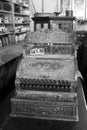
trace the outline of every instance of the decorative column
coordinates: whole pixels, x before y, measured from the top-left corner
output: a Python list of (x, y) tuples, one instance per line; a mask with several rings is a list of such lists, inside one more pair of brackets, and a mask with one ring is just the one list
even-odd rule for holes
[(72, 0), (72, 9), (74, 13), (74, 5), (75, 7), (74, 3), (75, 5), (75, 0)]
[(61, 12), (61, 0), (58, 0), (58, 4), (59, 6), (58, 9), (59, 7), (58, 12)]
[(85, 4), (87, 4), (86, 0), (84, 0), (84, 19), (86, 19), (86, 13), (87, 15), (86, 11), (87, 11), (86, 9), (87, 5)]
[(70, 3), (69, 10), (72, 10), (72, 0), (70, 0)]
[(73, 16), (74, 4), (74, 0), (70, 0), (69, 9), (66, 13), (66, 16)]
[(42, 0), (42, 13), (44, 13), (44, 0)]
[(56, 3), (56, 12), (61, 12), (61, 0), (57, 0)]

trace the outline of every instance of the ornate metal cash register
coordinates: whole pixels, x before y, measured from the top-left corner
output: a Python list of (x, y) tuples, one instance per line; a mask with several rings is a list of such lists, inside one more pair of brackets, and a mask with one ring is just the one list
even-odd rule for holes
[(29, 34), (29, 38), (31, 45), (30, 45), (24, 49), (24, 53), (23, 58), (19, 64), (18, 67), (16, 74), (15, 84), (16, 88), (16, 92), (15, 95), (11, 100), (12, 109), (11, 116), (18, 117), (25, 117), (43, 119), (53, 120), (74, 121), (79, 121), (78, 110), (78, 106), (77, 85), (77, 79), (75, 78), (76, 72), (76, 62), (74, 46), (75, 34), (73, 31), (69, 32), (67, 32), (61, 29), (41, 29), (36, 31)]

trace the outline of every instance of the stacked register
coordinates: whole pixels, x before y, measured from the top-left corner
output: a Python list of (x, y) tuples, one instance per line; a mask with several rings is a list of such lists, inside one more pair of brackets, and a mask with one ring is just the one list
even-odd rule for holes
[(76, 72), (76, 60), (74, 47), (75, 37), (75, 33), (73, 32), (65, 32), (61, 30), (57, 29), (58, 30), (43, 30), (43, 29), (31, 33), (29, 34), (29, 38), (31, 45), (30, 45), (24, 50), (24, 54), (23, 58), (19, 64), (18, 67), (16, 74), (15, 84), (16, 88), (16, 92), (15, 95), (11, 100), (12, 109), (11, 116), (18, 117), (25, 117), (43, 119), (56, 120), (73, 121), (77, 121), (79, 120), (78, 113), (78, 107), (77, 86), (77, 79), (75, 78)]

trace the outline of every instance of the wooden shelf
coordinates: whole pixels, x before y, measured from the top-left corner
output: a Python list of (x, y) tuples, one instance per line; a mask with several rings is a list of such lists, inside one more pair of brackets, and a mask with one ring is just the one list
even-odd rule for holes
[(15, 4), (19, 6), (23, 6), (22, 5), (21, 3), (12, 2)]
[(15, 23), (16, 27), (18, 25), (29, 25), (29, 23)]
[(0, 25), (12, 25), (12, 23), (0, 23)]
[(10, 11), (0, 10), (0, 13), (5, 13), (12, 14), (12, 12)]
[(9, 35), (14, 33), (12, 32), (9, 32), (5, 33), (0, 33), (0, 36)]
[[(11, 11), (7, 11), (3, 9), (5, 8), (1, 8), (0, 12), (1, 16), (1, 18), (3, 21), (3, 23), (0, 23), (0, 28), (3, 29), (1, 28), (5, 27), (7, 32), (5, 33), (1, 32), (0, 35), (1, 45), (3, 42), (3, 41), (7, 42), (5, 41), (8, 40), (7, 43), (8, 41), (8, 45), (11, 44), (15, 44), (16, 42), (16, 38), (17, 34), (19, 36), (22, 34), (24, 34), (28, 31), (18, 32), (16, 34), (15, 29), (15, 28), (19, 28), (19, 26), (22, 26), (27, 29), (28, 28), (29, 28), (30, 21), (29, 23), (29, 21), (30, 19), (28, 11), (29, 13), (29, 4), (28, 0), (23, 0), (22, 0), (21, 4), (20, 2), (19, 4), (17, 0), (16, 1), (12, 0), (0, 0), (0, 4), (3, 5), (4, 3), (4, 2), (10, 5), (11, 7)], [(16, 21), (15, 17), (19, 17), (24, 19), (22, 21), (25, 23), (15, 23)], [(5, 22), (4, 18), (8, 20), (9, 21), (6, 21), (10, 23), (5, 23)], [(7, 36), (10, 36), (9, 41), (7, 37)], [(6, 39), (7, 40), (1, 40), (4, 39), (4, 35)], [(24, 6), (23, 3), (24, 1), (25, 1)], [(16, 12), (18, 11), (19, 13)], [(23, 40), (22, 37), (21, 39)], [(28, 3), (28, 7), (27, 5)], [(25, 21), (27, 22), (24, 22)]]
[(29, 17), (29, 16), (30, 15), (26, 14), (17, 13), (15, 11), (14, 15), (26, 17), (26, 16)]
[(14, 2), (14, 4), (20, 6), (24, 8), (28, 8), (28, 6), (21, 4), (23, 3), (18, 3)]
[(6, 0), (4, 1), (10, 2), (10, 0)]
[(22, 32), (16, 32), (15, 34), (17, 35), (22, 34), (27, 32), (28, 31), (24, 31)]

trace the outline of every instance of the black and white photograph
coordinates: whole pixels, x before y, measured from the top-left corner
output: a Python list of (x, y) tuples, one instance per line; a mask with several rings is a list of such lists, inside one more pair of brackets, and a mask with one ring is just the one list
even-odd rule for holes
[(0, 130), (87, 130), (87, 0), (0, 0)]

